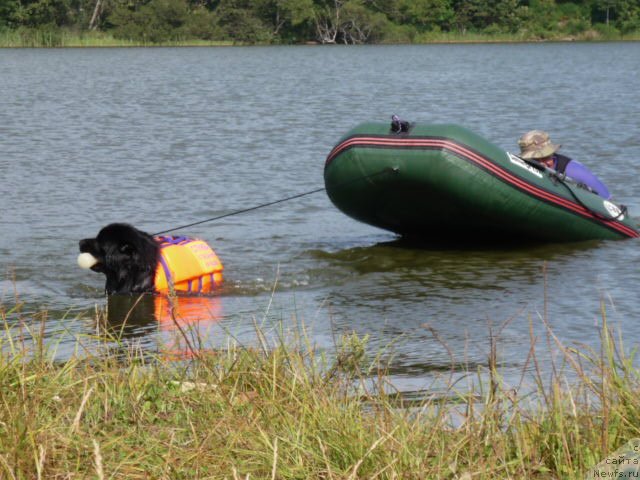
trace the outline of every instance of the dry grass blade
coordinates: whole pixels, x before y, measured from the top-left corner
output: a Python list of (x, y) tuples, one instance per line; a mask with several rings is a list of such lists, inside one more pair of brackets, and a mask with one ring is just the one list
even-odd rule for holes
[(94, 387), (87, 389), (84, 394), (80, 405), (77, 411), (73, 422), (70, 428), (70, 433), (72, 434), (77, 432), (79, 428), (82, 416), (84, 412), (87, 403), (92, 393), (93, 393)]
[(377, 439), (369, 448), (365, 453), (352, 468), (352, 472), (348, 478), (350, 479), (355, 479), (357, 474), (358, 470), (367, 457), (380, 445), (388, 440), (399, 427), (395, 427), (394, 430), (383, 436)]
[(94, 448), (94, 462), (97, 478), (100, 480), (104, 480), (104, 474), (102, 457), (99, 444), (94, 438), (92, 441)]

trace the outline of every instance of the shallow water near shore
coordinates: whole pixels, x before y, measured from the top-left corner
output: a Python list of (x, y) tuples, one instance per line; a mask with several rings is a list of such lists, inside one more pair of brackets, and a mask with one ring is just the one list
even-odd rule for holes
[[(279, 47), (41, 50), (0, 50), (2, 106), (0, 110), (1, 181), (0, 295), (5, 306), (21, 302), (23, 313), (47, 309), (46, 339), (55, 339), (60, 358), (71, 356), (76, 336), (95, 332), (95, 306), (106, 308), (103, 277), (76, 267), (77, 243), (110, 222), (125, 221), (152, 233), (323, 187), (323, 161), (340, 136), (361, 121), (387, 121), (393, 113), (413, 121), (459, 123), (514, 152), (518, 136), (533, 127), (548, 130), (563, 152), (591, 166), (635, 217), (640, 215), (640, 188), (633, 175), (640, 157), (636, 107), (639, 103), (640, 51), (634, 43), (595, 44), (378, 46), (374, 47)], [(471, 246), (419, 245), (399, 240), (395, 235), (353, 221), (338, 211), (322, 193), (178, 232), (209, 241), (225, 264), (225, 285), (217, 297), (181, 300), (182, 317), (210, 319), (198, 325), (210, 348), (224, 347), (231, 338), (248, 345), (256, 344), (255, 325), (277, 338), (281, 329), (296, 332), (302, 325), (313, 343), (330, 351), (343, 333), (367, 334), (372, 355), (382, 350), (390, 364), (391, 382), (405, 392), (428, 390), (435, 378), (455, 363), (456, 369), (486, 367), (491, 334), (498, 336), (498, 354), (506, 379), (518, 383), (522, 370), (529, 370), (530, 331), (537, 336), (542, 370), (549, 373), (556, 349), (547, 350), (543, 318), (566, 345), (597, 346), (603, 306), (609, 323), (621, 332), (627, 348), (638, 345), (638, 240), (554, 245)], [(143, 349), (173, 348), (175, 325), (167, 320), (166, 307), (146, 300), (124, 334)], [(108, 317), (117, 325), (136, 299), (111, 299)], [(9, 314), (8, 323), (18, 324), (18, 314)]]

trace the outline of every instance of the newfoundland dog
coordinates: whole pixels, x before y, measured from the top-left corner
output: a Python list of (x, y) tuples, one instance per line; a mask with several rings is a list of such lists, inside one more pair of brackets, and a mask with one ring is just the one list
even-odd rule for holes
[(89, 268), (95, 272), (104, 273), (106, 277), (105, 289), (107, 294), (129, 294), (155, 292), (154, 279), (159, 260), (160, 252), (159, 244), (151, 235), (125, 223), (113, 223), (101, 229), (96, 238), (88, 238), (79, 241), (80, 254), (78, 258), (78, 264), (84, 268)]

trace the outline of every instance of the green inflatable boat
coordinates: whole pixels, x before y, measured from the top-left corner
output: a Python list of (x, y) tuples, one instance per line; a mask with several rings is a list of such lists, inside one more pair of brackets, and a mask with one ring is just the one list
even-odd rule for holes
[(328, 196), (338, 209), (356, 220), (403, 235), (428, 240), (453, 239), (468, 241), (496, 239), (526, 239), (548, 241), (578, 241), (590, 239), (619, 239), (639, 237), (635, 222), (629, 216), (625, 207), (604, 199), (556, 172), (507, 152), (468, 130), (454, 124), (432, 125), (411, 124), (394, 119), (391, 125), (380, 123), (364, 123), (349, 131), (329, 153), (323, 175)]

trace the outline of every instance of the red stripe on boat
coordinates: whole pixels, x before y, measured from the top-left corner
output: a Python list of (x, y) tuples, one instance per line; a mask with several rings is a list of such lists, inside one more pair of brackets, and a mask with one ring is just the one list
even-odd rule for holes
[(461, 144), (447, 139), (426, 137), (416, 138), (360, 136), (356, 136), (347, 139), (336, 146), (330, 153), (326, 161), (325, 168), (341, 153), (349, 148), (356, 147), (416, 148), (439, 149), (450, 151), (460, 157), (479, 165), (507, 183), (515, 186), (537, 197), (560, 206), (586, 218), (597, 221), (623, 234), (633, 238), (640, 236), (638, 232), (614, 219), (601, 218), (594, 214), (586, 208), (579, 204), (529, 183), (487, 158)]

